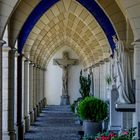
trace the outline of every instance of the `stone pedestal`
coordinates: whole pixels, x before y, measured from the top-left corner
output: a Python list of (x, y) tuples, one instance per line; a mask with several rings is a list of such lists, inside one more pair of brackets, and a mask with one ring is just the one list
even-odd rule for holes
[(39, 110), (39, 105), (36, 105), (37, 113), (37, 117), (38, 117), (40, 113)]
[(34, 123), (34, 111), (33, 110), (29, 113), (30, 117), (30, 124)]
[(34, 122), (37, 118), (37, 108), (36, 107), (32, 110), (34, 110)]
[(112, 90), (110, 96), (110, 104), (109, 119), (109, 130), (114, 130), (119, 131), (121, 129), (122, 121), (122, 113), (116, 111), (115, 108), (117, 100), (119, 95), (118, 91), (114, 85), (112, 88)]
[(25, 131), (26, 133), (29, 129), (30, 125), (30, 118), (31, 117), (27, 116), (24, 118), (25, 122)]
[(62, 94), (61, 99), (60, 105), (70, 105), (69, 96), (67, 95), (63, 95)]

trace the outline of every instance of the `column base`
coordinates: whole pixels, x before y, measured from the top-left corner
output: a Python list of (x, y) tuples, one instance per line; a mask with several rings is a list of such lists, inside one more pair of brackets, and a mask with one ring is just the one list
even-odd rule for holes
[(19, 123), (17, 125), (17, 134), (18, 140), (24, 140), (24, 127), (23, 122)]
[(41, 105), (40, 103), (41, 111), (42, 113), (43, 107), (43, 100), (41, 100)]
[(70, 105), (69, 96), (67, 95), (63, 95), (62, 94), (61, 99), (60, 105)]
[(39, 113), (43, 112), (42, 111), (42, 108), (41, 101), (39, 103)]
[(24, 121), (25, 119), (25, 131), (26, 133), (29, 129), (30, 125), (30, 120), (29, 116), (25, 116)]
[(34, 111), (33, 110), (29, 113), (30, 117), (30, 124), (34, 123)]
[(40, 113), (39, 110), (39, 105), (36, 105), (37, 111), (37, 117), (38, 117)]
[(9, 131), (9, 134), (10, 140), (16, 140), (16, 133), (14, 129), (13, 131)]
[(34, 110), (34, 122), (37, 118), (37, 108), (36, 107), (32, 110)]
[(47, 104), (47, 101), (45, 97), (43, 100), (43, 108), (45, 108)]
[(9, 135), (8, 131), (4, 131), (3, 129), (2, 138), (2, 139), (7, 140), (9, 139)]

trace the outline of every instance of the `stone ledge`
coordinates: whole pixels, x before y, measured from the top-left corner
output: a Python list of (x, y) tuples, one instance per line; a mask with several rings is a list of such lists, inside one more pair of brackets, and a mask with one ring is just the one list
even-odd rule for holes
[(116, 104), (115, 109), (116, 111), (121, 112), (135, 112), (135, 106), (137, 105), (133, 104), (129, 104), (119, 103), (120, 104)]

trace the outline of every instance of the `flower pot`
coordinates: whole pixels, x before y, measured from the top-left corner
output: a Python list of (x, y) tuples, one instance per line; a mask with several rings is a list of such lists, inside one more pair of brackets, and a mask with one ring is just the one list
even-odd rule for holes
[(83, 129), (85, 137), (86, 136), (96, 136), (96, 134), (102, 131), (102, 124), (100, 121), (99, 123), (87, 120), (84, 120), (83, 125)]

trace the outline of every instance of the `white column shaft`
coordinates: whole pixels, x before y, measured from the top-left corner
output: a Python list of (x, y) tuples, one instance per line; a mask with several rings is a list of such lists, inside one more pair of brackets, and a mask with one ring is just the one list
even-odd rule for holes
[(9, 52), (8, 57), (8, 128), (10, 139), (13, 140), (15, 139), (15, 92), (16, 94), (15, 89), (15, 57), (16, 49), (12, 48)]
[(7, 122), (8, 118), (8, 52), (9, 52), (8, 47), (6, 51), (6, 48), (3, 48), (2, 57), (2, 70), (3, 72), (2, 77), (2, 81), (4, 81), (2, 85), (2, 100), (5, 102), (2, 102), (2, 108), (1, 112), (2, 116), (2, 123), (3, 121), (2, 126), (3, 139), (7, 139), (8, 137), (8, 120)]
[(22, 61), (22, 120), (24, 120), (25, 113), (24, 108), (24, 64), (25, 58), (23, 56)]
[(43, 98), (45, 98), (46, 97), (45, 92), (45, 84), (46, 80), (45, 75), (46, 71), (44, 70), (43, 70)]
[(38, 104), (40, 101), (40, 68), (37, 68), (37, 88), (38, 86), (37, 94)]
[(134, 45), (134, 75), (136, 82), (136, 117), (137, 121), (136, 119), (138, 130), (139, 130), (138, 135), (140, 139), (140, 127), (139, 129), (140, 125), (138, 128), (138, 123), (140, 123), (140, 42), (135, 42)]
[(2, 89), (2, 47), (4, 43), (5, 45), (5, 41), (1, 40), (0, 41), (0, 139), (2, 139), (2, 125), (3, 127), (2, 121), (3, 117), (2, 119), (2, 100), (3, 102), (2, 97), (2, 92), (3, 94)]
[(100, 90), (100, 98), (103, 100), (105, 100), (105, 96), (106, 88), (105, 90), (106, 85), (105, 87), (106, 82), (105, 84), (105, 77), (106, 73), (105, 69), (106, 71), (105, 67), (105, 63), (101, 63), (100, 66), (100, 88), (99, 86)]
[(24, 110), (25, 114), (24, 112), (25, 116), (29, 116), (29, 62), (30, 61), (26, 60), (24, 62)]
[(39, 94), (40, 96), (39, 97), (41, 102), (42, 98), (42, 75), (41, 74), (42, 70), (40, 68), (39, 70), (39, 78), (40, 80), (39, 84), (39, 88), (40, 92), (39, 90), (40, 93)]
[(39, 100), (38, 96), (39, 94), (39, 79), (38, 74), (39, 70), (37, 66), (36, 69), (36, 102), (38, 106)]
[(35, 108), (36, 106), (36, 102), (37, 104), (36, 99), (36, 67), (34, 65), (33, 70), (33, 91), (34, 103), (33, 102), (34, 106)]
[(34, 64), (30, 63), (29, 68), (29, 111), (32, 112), (34, 106), (33, 105), (33, 101), (34, 103), (33, 98), (33, 65)]
[(97, 66), (93, 68), (94, 70), (93, 69), (94, 73), (94, 96), (98, 98), (100, 97), (100, 83), (99, 78), (100, 80), (99, 66)]

